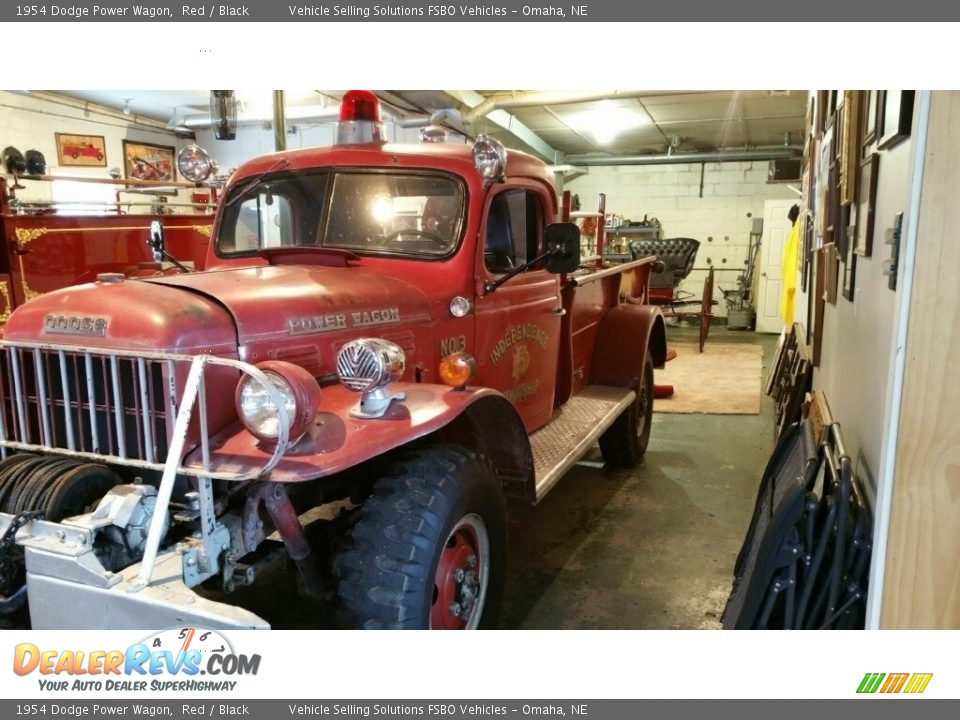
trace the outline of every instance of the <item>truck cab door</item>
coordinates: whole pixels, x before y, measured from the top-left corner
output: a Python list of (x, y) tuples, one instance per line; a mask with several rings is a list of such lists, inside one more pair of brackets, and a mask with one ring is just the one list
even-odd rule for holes
[[(478, 368), (477, 384), (499, 389), (516, 406), (529, 432), (541, 426), (550, 419), (553, 409), (562, 313), (558, 276), (549, 273), (539, 264), (507, 281), (492, 293), (480, 292), (475, 305), (476, 327), (475, 345)], [(479, 284), (494, 280), (539, 254), (542, 246), (546, 199), (538, 190), (523, 188), (505, 188), (490, 197), (481, 230), (476, 273)]]

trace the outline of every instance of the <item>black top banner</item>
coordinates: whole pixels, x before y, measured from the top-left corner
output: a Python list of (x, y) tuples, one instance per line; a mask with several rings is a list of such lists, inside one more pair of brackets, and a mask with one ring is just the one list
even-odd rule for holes
[[(442, 3), (407, 0), (401, 2), (362, 0), (247, 0), (243, 2), (155, 2), (67, 0), (63, 2), (4, 3), (0, 9), (1, 22), (192, 22), (471, 22), (672, 22), (857, 21), (960, 21), (960, 4), (929, 0), (902, 2), (858, 0), (808, 0), (802, 3), (772, 3), (767, 0), (688, 0), (681, 2), (622, 0), (576, 0), (565, 2), (522, 1), (516, 0)], [(748, 40), (751, 28), (742, 26), (738, 31)]]

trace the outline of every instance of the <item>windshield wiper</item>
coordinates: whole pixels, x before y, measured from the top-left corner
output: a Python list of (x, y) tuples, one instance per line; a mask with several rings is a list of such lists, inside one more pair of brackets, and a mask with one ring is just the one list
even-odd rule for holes
[(236, 192), (231, 199), (226, 202), (224, 207), (228, 207), (232, 205), (242, 197), (245, 197), (253, 188), (258, 187), (261, 183), (264, 176), (271, 173), (286, 167), (289, 163), (288, 158), (280, 158), (272, 165), (254, 177), (241, 192)]

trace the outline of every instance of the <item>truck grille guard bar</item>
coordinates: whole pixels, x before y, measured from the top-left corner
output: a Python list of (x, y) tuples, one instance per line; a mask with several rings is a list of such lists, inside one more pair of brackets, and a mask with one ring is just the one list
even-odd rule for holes
[[(201, 534), (205, 546), (224, 530), (216, 521), (211, 480), (243, 481), (263, 477), (275, 467), (289, 446), (290, 419), (280, 395), (262, 371), (249, 363), (215, 356), (125, 351), (52, 344), (0, 341), (0, 429), (0, 457), (6, 458), (11, 450), (56, 454), (162, 472), (155, 509), (148, 532), (138, 585), (143, 588), (150, 583), (176, 478), (181, 474), (196, 478), (199, 491)], [(278, 412), (278, 437), (272, 455), (262, 466), (244, 473), (211, 471), (210, 464), (210, 440), (205, 372), (208, 366), (229, 367), (260, 381)], [(196, 405), (202, 465), (200, 469), (183, 465), (185, 444)], [(164, 384), (163, 411), (152, 410), (152, 391), (148, 383), (148, 369), (159, 368)], [(157, 450), (163, 446), (154, 435), (155, 424), (162, 420), (167, 428), (166, 457), (158, 457)], [(133, 420), (138, 437), (137, 449), (128, 446), (129, 422)], [(177, 366), (190, 368), (180, 394), (177, 379)], [(132, 386), (133, 405), (124, 406), (124, 385)], [(100, 369), (103, 382), (98, 396), (94, 369)], [(108, 417), (107, 428), (109, 437), (99, 438), (99, 431)], [(82, 437), (85, 413), (91, 438)], [(74, 393), (70, 386), (70, 368), (74, 368)], [(101, 453), (101, 444), (116, 452)], [(33, 442), (33, 434), (39, 434), (40, 444)], [(124, 362), (130, 373), (123, 376)], [(79, 379), (82, 370), (85, 383)]]

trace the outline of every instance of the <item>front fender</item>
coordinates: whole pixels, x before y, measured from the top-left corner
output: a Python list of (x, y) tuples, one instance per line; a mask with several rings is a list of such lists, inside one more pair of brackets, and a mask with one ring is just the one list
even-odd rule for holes
[[(393, 402), (382, 418), (366, 419), (351, 417), (350, 412), (362, 397), (340, 385), (325, 387), (322, 392), (321, 409), (315, 421), (301, 439), (291, 447), (267, 478), (276, 482), (299, 482), (335, 474), (428, 435), (448, 432), (450, 428), (478, 427), (477, 420), (490, 420), (493, 408), (499, 412), (495, 425), (514, 435), (518, 432), (529, 454), (529, 445), (520, 418), (501, 394), (488, 388), (476, 388), (459, 391), (437, 384), (395, 383), (389, 387), (392, 393), (405, 393), (405, 400)], [(251, 435), (238, 421), (211, 438), (210, 466), (213, 471), (238, 472), (261, 466), (272, 453), (272, 448)], [(185, 467), (202, 468), (201, 452), (197, 448), (184, 460)]]
[(639, 385), (646, 353), (651, 352), (654, 368), (664, 368), (667, 350), (665, 324), (659, 308), (649, 305), (620, 304), (609, 311), (602, 320), (597, 336), (591, 366), (590, 383), (621, 387), (635, 387)]

